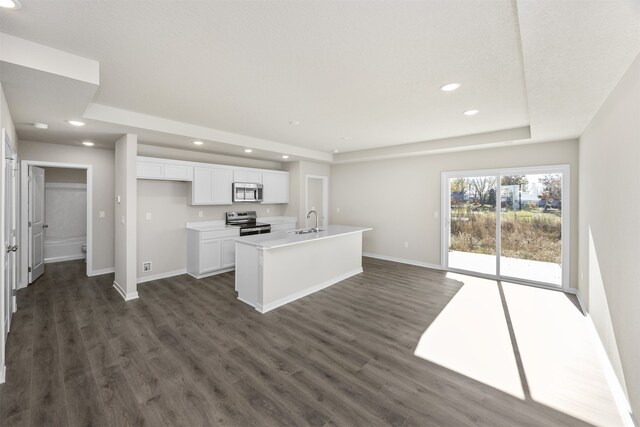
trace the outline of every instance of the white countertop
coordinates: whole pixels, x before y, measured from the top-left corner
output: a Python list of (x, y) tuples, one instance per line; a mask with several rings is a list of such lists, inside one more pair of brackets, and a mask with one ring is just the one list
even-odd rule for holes
[(321, 231), (316, 233), (302, 234), (295, 234), (290, 231), (281, 231), (272, 233), (253, 235), (241, 237), (236, 239), (237, 243), (252, 245), (264, 249), (272, 249), (292, 245), (310, 242), (317, 240), (330, 238), (342, 235), (362, 232), (371, 230), (373, 228), (339, 225), (330, 225), (326, 227), (321, 227)]
[[(205, 232), (208, 231), (213, 231), (238, 228), (237, 226), (232, 226), (226, 225), (224, 220), (218, 220), (214, 221), (208, 221), (190, 222), (186, 224), (186, 228), (192, 230)], [(270, 217), (258, 218), (257, 222), (267, 223), (273, 225), (284, 224), (288, 224), (297, 222), (297, 218), (293, 217), (277, 216), (275, 217)]]

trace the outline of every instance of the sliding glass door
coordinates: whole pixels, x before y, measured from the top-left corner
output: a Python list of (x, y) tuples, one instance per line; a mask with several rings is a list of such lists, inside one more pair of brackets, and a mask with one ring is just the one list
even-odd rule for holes
[(562, 208), (567, 207), (569, 170), (567, 165), (541, 168), (529, 168), (443, 173), (443, 254), (444, 264), (447, 269), (492, 277), (557, 287), (568, 286), (568, 266), (563, 263), (568, 253), (568, 218)]

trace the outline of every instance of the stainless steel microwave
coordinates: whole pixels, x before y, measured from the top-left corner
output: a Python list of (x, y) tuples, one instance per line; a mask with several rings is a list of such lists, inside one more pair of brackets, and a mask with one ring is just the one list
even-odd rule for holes
[(232, 185), (233, 202), (261, 202), (263, 198), (263, 185), (256, 183), (238, 183), (234, 182)]

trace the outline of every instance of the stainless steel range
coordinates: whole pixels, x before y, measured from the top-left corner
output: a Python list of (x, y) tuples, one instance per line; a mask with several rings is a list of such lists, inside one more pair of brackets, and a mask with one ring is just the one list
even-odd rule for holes
[(247, 211), (243, 212), (226, 212), (226, 224), (228, 225), (240, 227), (240, 236), (245, 236), (249, 235), (270, 233), (271, 229), (271, 225), (269, 224), (256, 222), (257, 218), (257, 214), (256, 211)]

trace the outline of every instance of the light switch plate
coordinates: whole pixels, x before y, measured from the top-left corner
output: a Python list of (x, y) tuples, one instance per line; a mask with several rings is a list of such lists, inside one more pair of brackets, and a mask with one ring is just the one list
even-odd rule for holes
[(105, 218), (106, 216), (105, 211), (99, 211), (99, 218)]
[(149, 212), (148, 211), (145, 215), (146, 220), (151, 220), (152, 216), (153, 215)]

